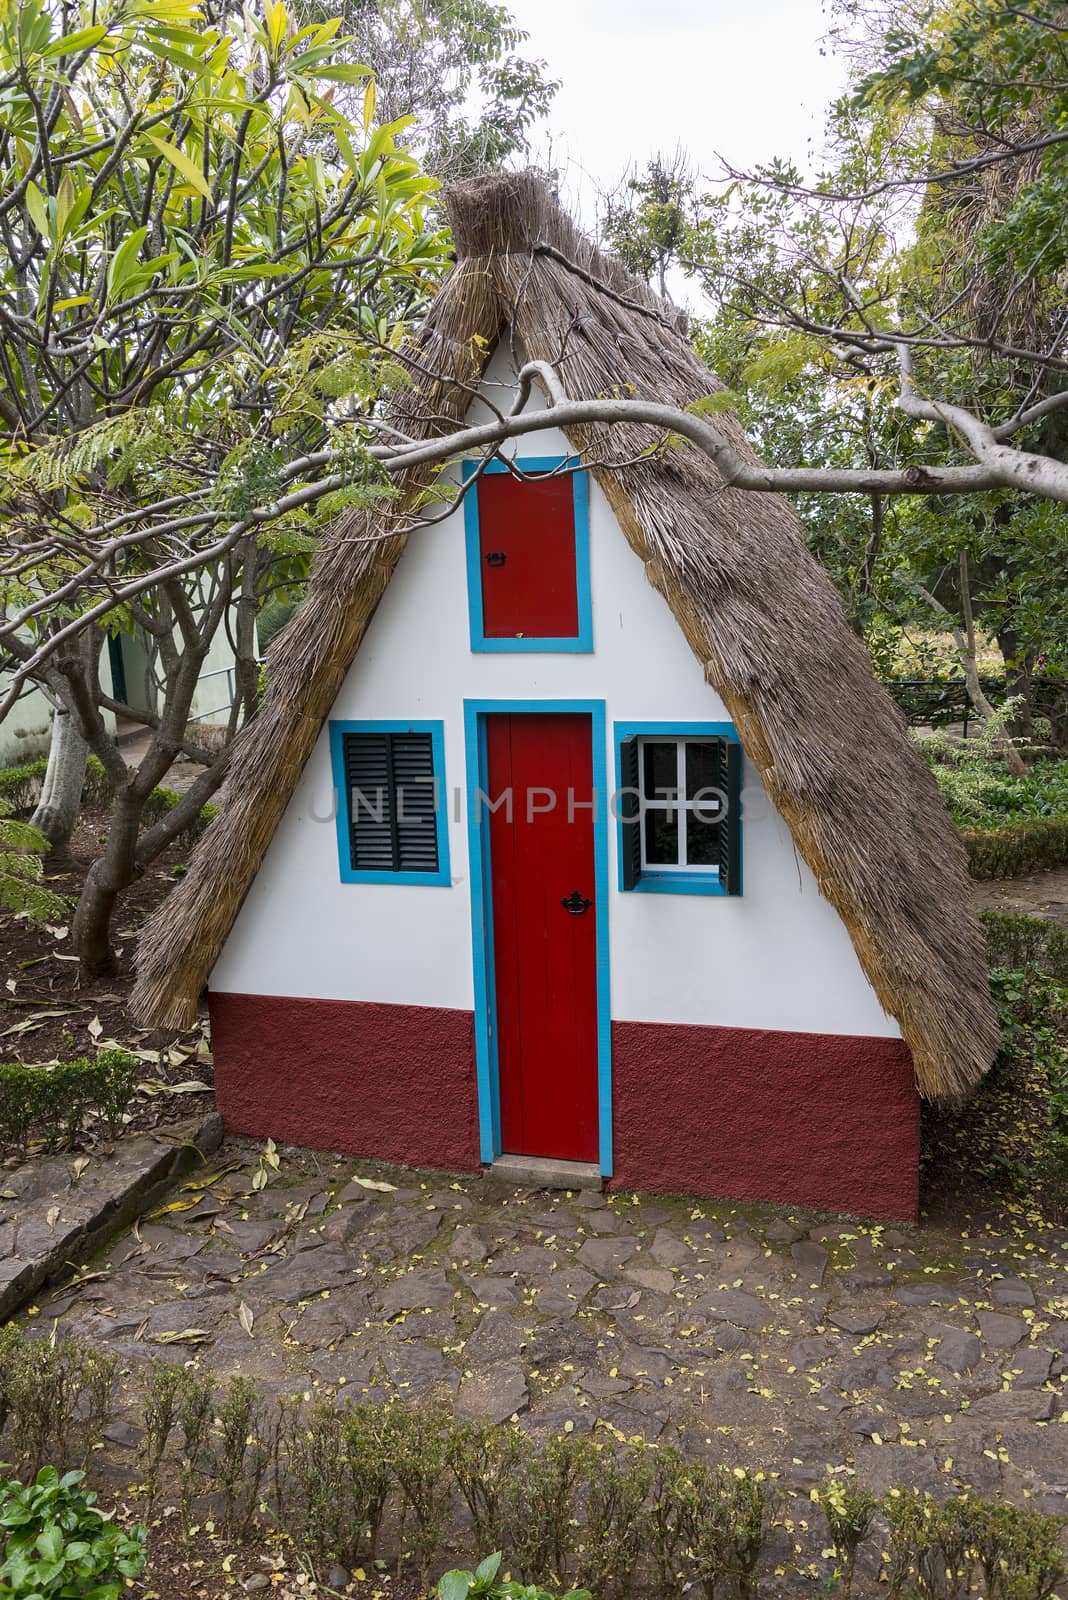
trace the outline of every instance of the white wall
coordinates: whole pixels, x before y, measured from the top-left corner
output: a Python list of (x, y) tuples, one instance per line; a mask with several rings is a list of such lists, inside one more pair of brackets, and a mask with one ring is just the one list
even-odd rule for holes
[[(215, 991), (359, 1000), (472, 1009), (473, 990), (466, 812), (453, 803), (465, 772), (463, 699), (604, 699), (608, 728), (607, 771), (613, 777), (612, 722), (728, 720), (662, 598), (648, 585), (599, 488), (590, 483), (590, 540), (595, 652), (591, 656), (470, 653), (462, 510), (440, 525), (413, 534), (331, 715), (340, 719), (441, 719), (444, 723), (452, 887), (342, 884), (339, 878), (328, 738), (324, 729), (210, 980)], [(744, 894), (738, 898), (622, 893), (616, 889), (616, 826), (609, 826), (610, 931), (612, 1016), (618, 1019), (900, 1037), (863, 975), (844, 927), (795, 852), (788, 830), (767, 800), (757, 774), (747, 761), (743, 801)], [(553, 431), (520, 442), (517, 455), (564, 454), (569, 446)], [(503, 383), (508, 373), (497, 353), (489, 377)]]
[[(0, 725), (0, 767), (19, 765), (48, 755), (52, 712), (50, 704), (39, 688), (33, 687), (22, 695)], [(0, 674), (0, 694), (9, 687), (10, 680), (7, 674)]]
[[(213, 638), (203, 663), (191, 703), (189, 720), (225, 725), (234, 693), (234, 652), (228, 640), (225, 628), (220, 627)], [(147, 636), (138, 630), (132, 635), (120, 635), (126, 683), (127, 703), (132, 709), (156, 710), (160, 699), (157, 685), (148, 671), (149, 657)], [(110, 669), (105, 662), (102, 668), (110, 680)], [(176, 628), (174, 636), (180, 649), (181, 641)]]

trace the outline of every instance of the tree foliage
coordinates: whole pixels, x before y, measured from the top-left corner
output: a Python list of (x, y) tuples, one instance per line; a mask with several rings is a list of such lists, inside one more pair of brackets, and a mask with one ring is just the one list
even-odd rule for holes
[[(545, 62), (521, 54), (529, 35), (518, 27), (507, 6), (488, 0), (345, 0), (340, 13), (354, 59), (367, 64), (374, 73), (380, 115), (388, 122), (412, 119), (405, 137), (426, 170), (450, 182), (501, 168), (527, 150), (530, 128), (547, 112), (558, 85), (548, 74)], [(330, 0), (315, 0), (309, 14), (325, 13)]]
[[(132, 874), (186, 824), (221, 779), (222, 767), (186, 733), (192, 697), (211, 640), (225, 628), (236, 650), (238, 689), (230, 732), (257, 704), (256, 614), (266, 595), (300, 582), (321, 521), (348, 503), (389, 491), (367, 452), (378, 396), (402, 380), (395, 349), (445, 266), (446, 242), (434, 209), (435, 184), (396, 143), (404, 128), (376, 121), (374, 82), (332, 19), (300, 25), (281, 0), (231, 13), (220, 0), (114, 0), (103, 7), (0, 0), (0, 494), (9, 543), (0, 565), (0, 627), (14, 682), (28, 675), (69, 711), (117, 793), (107, 848), (92, 870), (73, 928), (81, 950), (105, 966), (109, 910)], [(113, 703), (99, 673), (101, 628), (143, 631), (159, 660), (162, 689), (147, 754), (131, 777), (101, 715)], [(206, 764), (203, 777), (172, 815), (137, 838), (144, 803), (180, 749)], [(355, 120), (334, 104), (339, 89), (358, 90)], [(309, 457), (330, 449), (332, 472), (309, 471)]]
[[(852, 56), (850, 89), (829, 112), (826, 166), (813, 180), (784, 160), (671, 196), (673, 263), (700, 287), (710, 311), (698, 328), (699, 348), (728, 385), (730, 402), (769, 463), (916, 473), (974, 460), (986, 418), (1046, 462), (1066, 456), (1066, 249), (1063, 234), (1068, 31), (1062, 9), (1051, 2), (1021, 9), (985, 0), (937, 6), (845, 0), (837, 8), (837, 43)], [(886, 669), (901, 628), (958, 628), (966, 642), (976, 626), (997, 637), (1024, 704), (1032, 671), (1068, 671), (1068, 595), (1058, 577), (1068, 568), (1068, 515), (1061, 504), (1005, 488), (973, 496), (800, 495), (798, 505), (813, 547), (836, 579), (850, 615)], [(607, 233), (649, 277), (663, 273), (664, 215), (631, 208), (646, 255), (618, 226)], [(662, 179), (664, 163), (655, 162), (640, 185), (648, 192)], [(907, 391), (926, 403), (902, 412), (903, 366)]]

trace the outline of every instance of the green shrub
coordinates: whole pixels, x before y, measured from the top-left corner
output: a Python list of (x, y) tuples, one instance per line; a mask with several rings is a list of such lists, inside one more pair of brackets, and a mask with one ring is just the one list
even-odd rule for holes
[(878, 1498), (868, 1491), (840, 1477), (829, 1474), (820, 1489), (812, 1491), (812, 1498), (821, 1508), (827, 1521), (830, 1541), (837, 1563), (835, 1575), (840, 1584), (843, 1600), (850, 1600), (859, 1550), (872, 1531), (879, 1504)]
[(47, 767), (47, 759), (41, 759), (0, 770), (0, 798), (14, 814), (31, 810), (39, 798)]
[(53, 1064), (0, 1063), (0, 1145), (22, 1152), (35, 1132), (50, 1150), (74, 1142), (92, 1113), (104, 1120), (113, 1136), (117, 1134), (136, 1087), (139, 1065), (137, 1058), (121, 1050), (107, 1049), (89, 1057)]
[[(452, 1570), (444, 1574), (437, 1587), (436, 1593), (440, 1600), (555, 1600), (550, 1592), (534, 1584), (529, 1585), (498, 1579), (502, 1558), (501, 1553), (497, 1552), (483, 1560), (474, 1571)], [(567, 1600), (592, 1600), (589, 1591), (585, 1589), (568, 1590)]]
[[(39, 798), (47, 767), (47, 760), (41, 760), (0, 770), (0, 813), (5, 805), (13, 814), (32, 810)], [(82, 806), (89, 810), (106, 812), (111, 808), (114, 792), (110, 777), (98, 757), (91, 755), (87, 758), (86, 774), (82, 794)], [(147, 829), (173, 809), (181, 797), (177, 792), (164, 786), (159, 786), (151, 791), (145, 803), (141, 825)], [(207, 804), (179, 838), (190, 846), (201, 836), (217, 813), (216, 807)]]
[(580, 1582), (598, 1596), (598, 1600), (609, 1600), (610, 1596), (623, 1597), (629, 1592), (637, 1565), (649, 1542), (649, 1519), (647, 1499), (653, 1480), (651, 1453), (636, 1447), (620, 1452), (602, 1446), (589, 1478), (584, 1507), (584, 1524), (578, 1552)]
[(445, 1542), (454, 1487), (449, 1465), (452, 1425), (450, 1413), (444, 1408), (433, 1405), (414, 1408), (394, 1404), (385, 1412), (383, 1440), (391, 1458), (394, 1477), (402, 1496), (404, 1536), (411, 1538), (412, 1550), (421, 1581), (426, 1583), (430, 1567)]
[[(145, 1369), (144, 1491), (148, 1505), (174, 1473), (185, 1532), (221, 1507), (231, 1535), (243, 1539), (261, 1508), (317, 1570), (337, 1560), (351, 1569), (374, 1556), (378, 1530), (385, 1520), (403, 1556), (407, 1533), (420, 1566), (440, 1570), (442, 1550), (456, 1530), (452, 1515), (457, 1487), (472, 1508), (476, 1549), (491, 1525), (509, 1534), (489, 1547), (505, 1552), (474, 1569), (448, 1571), (436, 1591), (447, 1600), (552, 1600), (542, 1583), (579, 1600), (613, 1600), (634, 1581), (650, 1594), (681, 1594), (696, 1587), (715, 1600), (753, 1600), (761, 1590), (775, 1508), (766, 1475), (685, 1458), (677, 1449), (630, 1443), (600, 1447), (566, 1434), (540, 1442), (514, 1428), (454, 1423), (440, 1403), (304, 1406), (297, 1395), (270, 1407), (260, 1387), (242, 1378), (218, 1388), (211, 1373), (155, 1360)], [(968, 1495), (944, 1502), (898, 1489), (877, 1498), (851, 1479), (835, 1474), (811, 1495), (826, 1517), (814, 1520), (808, 1553), (797, 1547), (801, 1564), (822, 1552), (835, 1560), (820, 1592), (848, 1599), (860, 1549), (884, 1556), (887, 1600), (966, 1600), (971, 1591), (993, 1600), (1049, 1600), (1066, 1579), (1063, 1520)], [(24, 1477), (48, 1461), (64, 1466), (86, 1461), (112, 1416), (118, 1361), (72, 1339), (55, 1346), (11, 1326), (0, 1330), (0, 1433)], [(0, 1579), (0, 1600), (15, 1595)], [(472, 1486), (485, 1470), (485, 1494)]]
[(85, 808), (97, 811), (109, 811), (113, 798), (113, 789), (111, 779), (105, 767), (95, 755), (90, 754), (87, 759), (86, 773), (82, 793), (82, 803)]
[(756, 1592), (759, 1565), (769, 1527), (770, 1497), (769, 1485), (763, 1473), (709, 1466), (706, 1462), (696, 1462), (691, 1470), (687, 1487), (686, 1518), (689, 1557), (707, 1600), (716, 1600), (726, 1587), (741, 1600), (751, 1600)]
[(58, 1461), (62, 1467), (86, 1466), (111, 1417), (119, 1361), (113, 1355), (71, 1338), (59, 1344), (24, 1337), (17, 1329), (4, 1329), (0, 1345), (0, 1390), (3, 1406), (3, 1420), (8, 1429), (4, 1447), (22, 1473), (32, 1476), (49, 1461)]
[(980, 913), (980, 922), (986, 939), (989, 966), (1017, 971), (1033, 968), (1060, 984), (1068, 986), (1068, 932), (1046, 918), (1017, 914), (986, 911)]
[(1050, 1600), (1068, 1574), (1064, 1551), (1064, 1520), (1002, 1503), (971, 1497), (940, 1503), (928, 1496), (891, 1489), (881, 1502), (888, 1529), (888, 1600), (916, 1594), (924, 1600), (965, 1600), (980, 1573), (985, 1600)]
[(0, 1569), (0, 1597), (12, 1600), (116, 1600), (128, 1580), (142, 1572), (146, 1559), (144, 1527), (136, 1526), (125, 1532), (96, 1507), (96, 1495), (81, 1488), (84, 1473), (72, 1471), (61, 1478), (54, 1467), (43, 1467), (30, 1485), (11, 1480), (0, 1481), (0, 1525), (6, 1536), (5, 1558)]
[(1068, 816), (1018, 821), (997, 829), (961, 828), (961, 834), (969, 861), (969, 871), (972, 877), (981, 880), (1020, 876), (1030, 872), (1068, 865)]

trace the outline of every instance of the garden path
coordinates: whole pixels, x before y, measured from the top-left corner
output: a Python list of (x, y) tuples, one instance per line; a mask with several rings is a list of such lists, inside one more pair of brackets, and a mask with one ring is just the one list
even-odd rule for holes
[(977, 905), (980, 910), (1016, 913), (1048, 918), (1068, 930), (1068, 867), (1037, 872), (1016, 878), (974, 882), (973, 888)]
[[(969, 1488), (1064, 1511), (1068, 1489), (1068, 1232), (1025, 1225), (995, 1236), (853, 1223), (764, 1206), (511, 1189), (477, 1178), (408, 1172), (289, 1149), (266, 1189), (253, 1187), (262, 1147), (232, 1139), (195, 1179), (92, 1263), (96, 1275), (40, 1304), (35, 1325), (107, 1344), (133, 1373), (152, 1355), (256, 1377), (268, 1393), (335, 1392), (339, 1400), (443, 1394), (460, 1413), (517, 1419), (523, 1428), (663, 1438), (731, 1462), (769, 1464), (802, 1496), (830, 1464), (850, 1463), (870, 1486), (910, 1485), (944, 1495)], [(140, 1436), (134, 1404), (112, 1442), (135, 1447)]]

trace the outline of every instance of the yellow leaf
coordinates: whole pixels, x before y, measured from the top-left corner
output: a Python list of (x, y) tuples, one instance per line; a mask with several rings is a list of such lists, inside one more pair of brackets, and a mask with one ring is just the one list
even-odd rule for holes
[(202, 173), (188, 156), (176, 146), (152, 133), (145, 136), (191, 185), (206, 199), (211, 200), (212, 192)]
[(368, 78), (363, 97), (363, 123), (364, 133), (368, 132), (374, 117), (376, 105), (376, 86), (374, 76)]
[(283, 0), (266, 0), (265, 9), (265, 19), (270, 43), (272, 51), (277, 53), (285, 35), (288, 17)]

